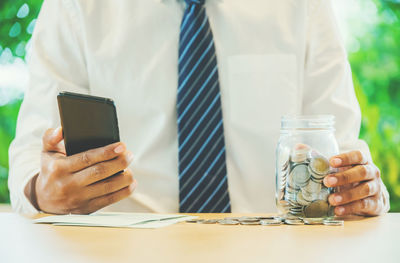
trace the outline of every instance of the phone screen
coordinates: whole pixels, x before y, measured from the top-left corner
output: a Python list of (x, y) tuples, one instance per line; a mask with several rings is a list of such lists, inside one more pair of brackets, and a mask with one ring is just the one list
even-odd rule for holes
[(68, 156), (95, 148), (102, 147), (120, 141), (116, 109), (112, 99), (68, 92), (61, 92), (57, 97), (66, 150)]

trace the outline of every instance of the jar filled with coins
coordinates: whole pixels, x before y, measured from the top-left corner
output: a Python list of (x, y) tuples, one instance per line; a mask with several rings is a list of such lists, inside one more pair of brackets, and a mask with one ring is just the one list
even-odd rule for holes
[(339, 153), (338, 146), (334, 134), (334, 116), (328, 115), (319, 115), (317, 116), (283, 116), (281, 122), (281, 133), (276, 152), (276, 200), (278, 209), (282, 216), (289, 218), (325, 218), (333, 215), (333, 208), (329, 206), (328, 197), (333, 191), (333, 189), (325, 187), (322, 180), (329, 174), (334, 172), (329, 163), (329, 158)]

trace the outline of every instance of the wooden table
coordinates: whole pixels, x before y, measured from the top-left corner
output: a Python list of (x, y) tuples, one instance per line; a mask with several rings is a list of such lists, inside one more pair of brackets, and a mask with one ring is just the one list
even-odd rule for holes
[[(136, 229), (34, 225), (30, 220), (11, 213), (0, 213), (0, 262), (38, 262), (42, 263), (53, 262), (174, 262), (200, 262), (204, 263), (225, 262), (334, 262), (400, 262), (400, 214), (388, 214), (380, 217), (363, 219), (356, 221), (346, 221), (344, 226), (252, 226), (232, 226), (183, 223), (160, 229)], [(226, 215), (218, 215), (202, 214), (201, 218), (220, 218)]]

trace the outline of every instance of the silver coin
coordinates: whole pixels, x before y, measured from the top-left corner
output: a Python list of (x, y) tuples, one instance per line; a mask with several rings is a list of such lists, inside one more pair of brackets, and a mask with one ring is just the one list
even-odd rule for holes
[(189, 223), (198, 223), (206, 220), (202, 219), (193, 219), (191, 220), (187, 220), (184, 222)]
[(305, 197), (304, 199), (302, 191), (299, 191), (297, 195), (297, 201), (300, 205), (305, 206), (309, 205), (310, 203), (310, 201), (305, 200)]
[(299, 145), (301, 144), (295, 146), (295, 147), (292, 151), (290, 157), (292, 162), (297, 163), (301, 163), (305, 161), (306, 161), (310, 151), (310, 147), (306, 145)]
[(215, 224), (220, 220), (218, 219), (210, 219), (206, 220), (199, 222), (197, 223), (206, 224)]
[(303, 164), (302, 164), (294, 167), (290, 174), (290, 175), (293, 179), (293, 181), (297, 187), (305, 187), (310, 179), (310, 175), (311, 176), (308, 170), (308, 166)]
[(293, 172), (291, 172), (288, 177), (287, 180), (287, 185), (286, 183), (288, 191), (297, 192), (299, 189), (300, 191), (300, 186), (297, 185), (294, 179), (294, 177), (292, 173)]
[(243, 217), (239, 219), (239, 222), (258, 222), (259, 220), (258, 218), (254, 217)]
[(260, 220), (260, 225), (267, 226), (277, 226), (282, 224), (282, 221), (281, 220), (273, 219), (266, 219), (264, 220)]
[(277, 218), (275, 216), (265, 217), (259, 216), (261, 217), (254, 217), (257, 218), (259, 220), (274, 220)]
[(275, 216), (277, 217), (274, 217), (274, 221), (275, 220), (283, 222), (284, 220), (284, 218), (279, 216)]
[(239, 223), (238, 221), (234, 220), (219, 220), (218, 223), (222, 225), (238, 225)]
[(284, 172), (288, 169), (289, 165), (289, 160), (286, 160), (284, 164), (283, 163), (281, 171)]
[(239, 219), (243, 217), (226, 217), (225, 216), (224, 220), (234, 220), (238, 221), (241, 220)]
[(292, 225), (304, 225), (304, 222), (300, 219), (285, 219), (285, 224)]
[(344, 221), (342, 220), (335, 220), (327, 219), (329, 220), (324, 220), (323, 223), (324, 225), (331, 226), (342, 226), (344, 225)]
[(240, 224), (243, 225), (260, 225), (260, 221), (240, 221)]
[(286, 220), (301, 220), (301, 217), (289, 215), (287, 215), (281, 219), (284, 219), (282, 221), (284, 222)]
[(307, 225), (323, 225), (324, 219), (325, 218), (303, 218), (303, 222)]
[(319, 193), (321, 191), (322, 187), (321, 183), (318, 183), (312, 180), (309, 180), (306, 186), (305, 186), (300, 189), (304, 192), (313, 193)]
[(328, 200), (329, 194), (330, 196), (331, 190), (329, 188), (323, 187), (319, 193), (318, 195), (318, 199), (323, 200)]

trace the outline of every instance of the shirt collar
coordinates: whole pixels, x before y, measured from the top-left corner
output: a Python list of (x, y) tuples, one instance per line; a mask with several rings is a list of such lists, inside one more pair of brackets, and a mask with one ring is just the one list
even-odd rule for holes
[[(165, 0), (154, 0), (155, 2), (160, 3), (167, 1)], [(223, 2), (223, 0), (205, 0), (208, 1), (212, 1)], [(175, 0), (179, 2), (184, 2), (184, 0)]]

